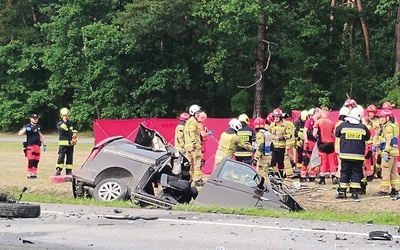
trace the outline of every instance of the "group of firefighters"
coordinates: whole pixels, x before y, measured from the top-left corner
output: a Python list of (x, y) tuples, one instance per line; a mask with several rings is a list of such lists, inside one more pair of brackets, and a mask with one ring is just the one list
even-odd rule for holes
[[(326, 184), (326, 178), (330, 177), (333, 184), (338, 184), (336, 195), (337, 199), (347, 198), (347, 192), (351, 193), (352, 198), (357, 199), (359, 194), (365, 194), (367, 183), (375, 178), (381, 178), (380, 191), (373, 195), (384, 196), (389, 195), (396, 196), (400, 188), (400, 180), (397, 168), (399, 127), (392, 111), (392, 105), (388, 102), (383, 103), (380, 112), (374, 104), (369, 105), (366, 110), (367, 116), (364, 116), (364, 109), (352, 99), (347, 99), (339, 113), (339, 120), (336, 124), (328, 118), (329, 109), (325, 107), (301, 111), (300, 116), (296, 121), (292, 122), (291, 118), (279, 108), (274, 109), (265, 119), (258, 117), (254, 119), (254, 129), (250, 125), (250, 119), (245, 113), (236, 118), (231, 119), (226, 130), (221, 134), (215, 156), (214, 169), (225, 156), (252, 165), (262, 174), (266, 176), (276, 176), (280, 178), (292, 178), (299, 177), (300, 182), (308, 181), (313, 182), (318, 181), (318, 184)], [(203, 156), (205, 149), (205, 143), (213, 132), (208, 130), (205, 124), (207, 116), (197, 104), (190, 106), (189, 111), (181, 114), (175, 132), (175, 146), (187, 157), (193, 168), (193, 181), (196, 186), (204, 185), (201, 168), (204, 163)]]

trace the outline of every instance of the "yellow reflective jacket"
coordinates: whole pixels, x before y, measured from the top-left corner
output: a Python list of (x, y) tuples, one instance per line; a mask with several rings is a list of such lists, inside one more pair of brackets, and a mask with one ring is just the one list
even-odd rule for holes
[(218, 148), (216, 152), (215, 161), (217, 165), (223, 158), (228, 157), (232, 158), (233, 157), (236, 150), (236, 147), (239, 146), (244, 148), (248, 150), (252, 150), (252, 146), (244, 143), (239, 137), (233, 130), (229, 129), (228, 130), (222, 133), (219, 141)]
[(184, 128), (184, 133), (185, 149), (188, 151), (197, 150), (197, 149), (201, 150), (201, 132), (200, 134), (201, 129), (199, 124), (195, 117), (191, 116), (187, 121)]
[(288, 126), (287, 122), (282, 120), (283, 121), (277, 122), (279, 123), (274, 122), (270, 124), (270, 132), (271, 132), (274, 145), (275, 148), (285, 148), (286, 146), (286, 140), (289, 138), (291, 138), (291, 131), (290, 127), (288, 130)]
[(176, 149), (181, 152), (183, 151), (185, 145), (184, 134), (184, 130), (185, 126), (184, 123), (179, 123), (176, 128), (175, 131), (175, 144), (174, 144)]
[(392, 156), (399, 156), (398, 141), (395, 145), (394, 142), (395, 140), (399, 140), (395, 138), (397, 137), (398, 139), (399, 128), (396, 124), (389, 121), (383, 125), (383, 128), (382, 135), (386, 143), (383, 151), (388, 154)]

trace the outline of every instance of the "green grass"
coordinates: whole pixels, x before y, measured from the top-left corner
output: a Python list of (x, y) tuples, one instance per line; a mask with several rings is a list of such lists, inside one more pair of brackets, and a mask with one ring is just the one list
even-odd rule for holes
[(245, 215), (265, 217), (284, 218), (307, 220), (335, 221), (338, 222), (371, 223), (375, 224), (390, 225), (400, 225), (400, 215), (392, 213), (369, 213), (365, 214), (349, 213), (340, 213), (328, 210), (316, 211), (309, 210), (300, 212), (282, 211), (269, 209), (249, 208), (232, 208), (212, 206), (197, 206), (181, 204), (174, 207), (174, 210), (181, 211), (186, 211), (210, 213), (232, 214), (239, 215)]

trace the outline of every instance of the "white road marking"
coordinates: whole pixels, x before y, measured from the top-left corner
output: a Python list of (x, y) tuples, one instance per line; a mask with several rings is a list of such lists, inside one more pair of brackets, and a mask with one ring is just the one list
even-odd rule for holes
[[(178, 223), (187, 223), (200, 224), (219, 225), (217, 226), (240, 227), (256, 228), (265, 229), (283, 230), (287, 231), (290, 230), (294, 231), (313, 232), (332, 234), (342, 234), (360, 236), (365, 236), (369, 237), (369, 235), (370, 234), (345, 231), (337, 231), (325, 230), (313, 229), (299, 228), (283, 227), (271, 226), (259, 225), (249, 224), (227, 223), (222, 222), (200, 221), (184, 220), (170, 219), (166, 219), (160, 218), (157, 220), (162, 221)], [(393, 236), (392, 234), (393, 238), (399, 238), (400, 240), (400, 236)]]
[[(154, 221), (160, 221), (183, 224), (204, 224), (221, 226), (232, 227), (256, 228), (263, 229), (270, 229), (286, 231), (290, 230), (293, 231), (311, 232), (316, 233), (314, 232), (329, 234), (341, 234), (359, 236), (364, 236), (369, 237), (369, 234), (365, 233), (352, 232), (348, 231), (334, 231), (330, 230), (310, 229), (305, 228), (283, 227), (274, 226), (258, 225), (250, 224), (228, 223), (223, 222), (201, 221), (188, 220), (176, 219), (171, 219), (159, 218)], [(70, 213), (55, 211), (42, 211), (42, 213), (52, 214), (69, 215), (83, 215), (78, 213)], [(96, 217), (103, 217), (106, 215), (94, 214), (88, 214)], [(392, 235), (393, 239), (400, 239), (400, 236)]]

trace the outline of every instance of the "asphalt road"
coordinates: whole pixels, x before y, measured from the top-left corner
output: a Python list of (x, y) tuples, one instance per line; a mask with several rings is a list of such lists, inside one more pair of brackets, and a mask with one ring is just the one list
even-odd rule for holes
[[(60, 250), (81, 249), (215, 249), (219, 250), (232, 249), (359, 249), (400, 249), (400, 235), (397, 227), (371, 224), (344, 223), (287, 219), (200, 213), (147, 209), (123, 208), (121, 213), (115, 213), (113, 208), (89, 206), (50, 204), (41, 204), (42, 211), (40, 218), (30, 219), (0, 219), (0, 249), (56, 249)], [(393, 237), (392, 241), (368, 240), (369, 231), (381, 230), (388, 231)], [(121, 219), (108, 219), (107, 215), (120, 216), (126, 215), (139, 216), (144, 219), (129, 220)]]

